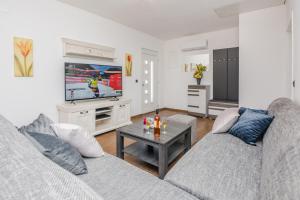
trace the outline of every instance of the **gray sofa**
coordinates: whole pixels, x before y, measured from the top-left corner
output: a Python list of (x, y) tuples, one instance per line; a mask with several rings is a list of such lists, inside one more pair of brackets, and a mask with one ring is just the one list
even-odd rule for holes
[(288, 99), (281, 98), (273, 102), (268, 109), (269, 113), (275, 116), (273, 121), (261, 142), (254, 146), (247, 145), (239, 139), (228, 134), (209, 134), (196, 144), (172, 169), (165, 177), (166, 181), (192, 194), (202, 200), (255, 200), (259, 199), (264, 200), (300, 200), (300, 107)]
[(138, 200), (194, 200), (198, 199), (205, 200), (235, 200), (248, 199), (255, 200), (259, 199), (270, 200), (300, 199), (300, 107), (296, 105), (287, 99), (278, 99), (272, 103), (268, 110), (276, 117), (261, 142), (256, 146), (251, 146), (228, 134), (209, 134), (196, 144), (170, 171), (166, 176), (165, 180), (161, 180), (109, 154), (96, 159), (85, 159), (90, 173), (76, 177), (58, 166), (39, 153), (23, 135), (19, 134), (16, 128), (8, 121), (0, 116), (0, 199), (88, 199), (98, 199), (115, 200), (119, 199)]
[(191, 200), (198, 200), (194, 196), (167, 182), (159, 179), (131, 165), (126, 162), (108, 154), (96, 159), (85, 159), (89, 173), (85, 175), (75, 176), (57, 165), (41, 154), (9, 121), (0, 115), (0, 199), (11, 200), (64, 200), (66, 199), (73, 200), (77, 199), (82, 200), (103, 200), (157, 200), (161, 199), (170, 200), (180, 200), (184, 199)]

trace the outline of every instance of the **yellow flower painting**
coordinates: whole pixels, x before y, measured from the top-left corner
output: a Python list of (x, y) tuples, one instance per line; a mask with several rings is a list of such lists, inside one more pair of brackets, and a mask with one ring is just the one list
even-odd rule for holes
[(14, 66), (15, 76), (18, 77), (32, 77), (33, 75), (33, 41), (30, 39), (29, 39), (14, 37)]
[(126, 76), (132, 76), (132, 55), (130, 54), (125, 54), (125, 64)]

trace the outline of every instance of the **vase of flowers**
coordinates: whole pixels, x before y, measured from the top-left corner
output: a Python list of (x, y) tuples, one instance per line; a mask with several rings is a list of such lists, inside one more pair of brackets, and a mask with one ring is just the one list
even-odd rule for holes
[(201, 64), (196, 64), (196, 69), (193, 76), (197, 81), (197, 85), (200, 85), (201, 83), (202, 77), (203, 79), (203, 74), (207, 69), (207, 67)]

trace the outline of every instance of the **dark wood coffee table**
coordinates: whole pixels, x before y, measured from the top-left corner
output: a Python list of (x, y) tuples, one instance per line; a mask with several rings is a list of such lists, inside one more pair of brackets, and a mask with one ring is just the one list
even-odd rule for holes
[[(137, 122), (137, 123), (117, 129), (117, 156), (122, 159), (124, 159), (124, 153), (133, 156), (138, 159), (148, 163), (157, 167), (159, 172), (159, 178), (163, 179), (166, 173), (167, 173), (168, 165), (177, 158), (180, 154), (188, 151), (191, 147), (191, 127), (187, 125), (184, 125), (173, 122), (169, 122), (165, 133), (161, 132), (159, 137), (154, 137), (153, 129), (149, 132), (143, 129), (143, 125), (142, 122)], [(136, 142), (124, 148), (124, 137), (135, 140)]]

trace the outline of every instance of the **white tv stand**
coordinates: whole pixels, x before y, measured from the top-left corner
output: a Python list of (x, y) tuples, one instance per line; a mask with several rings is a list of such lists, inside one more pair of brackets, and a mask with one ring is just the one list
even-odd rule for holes
[(71, 103), (67, 103), (56, 106), (59, 114), (59, 123), (70, 123), (79, 125), (87, 129), (92, 135), (96, 135), (107, 132), (132, 123), (130, 117), (130, 106), (131, 100), (127, 99), (121, 99), (117, 101), (102, 100)]

